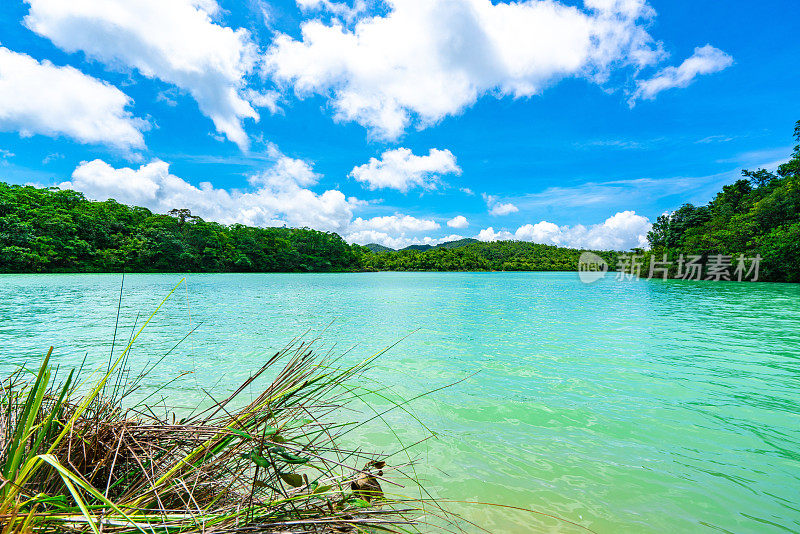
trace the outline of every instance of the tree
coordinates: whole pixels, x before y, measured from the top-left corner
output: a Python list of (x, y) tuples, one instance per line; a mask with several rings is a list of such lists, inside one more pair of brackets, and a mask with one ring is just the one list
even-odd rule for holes
[(183, 226), (187, 221), (193, 222), (199, 219), (199, 217), (193, 216), (190, 210), (185, 208), (180, 209), (173, 209), (168, 212), (168, 215), (178, 218), (180, 221), (180, 225)]

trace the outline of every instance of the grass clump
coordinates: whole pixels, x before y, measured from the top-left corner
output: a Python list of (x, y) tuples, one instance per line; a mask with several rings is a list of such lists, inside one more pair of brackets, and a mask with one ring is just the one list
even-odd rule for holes
[[(64, 377), (50, 365), (51, 348), (36, 373), (21, 369), (0, 383), (0, 534), (84, 532), (105, 532), (154, 534), (185, 532), (222, 533), (271, 533), (414, 532), (433, 521), (453, 525), (446, 512), (432, 501), (402, 497), (417, 481), (404, 473), (409, 464), (390, 465), (389, 459), (340, 446), (341, 438), (358, 425), (342, 421), (343, 410), (361, 400), (355, 383), (372, 359), (342, 370), (315, 356), (310, 343), (296, 342), (273, 356), (232, 394), (182, 418), (167, 410), (161, 417), (145, 405), (128, 402), (139, 381), (127, 379), (126, 357), (135, 335), (124, 351), (99, 375), (85, 379), (76, 371)], [(271, 376), (271, 382), (250, 399), (260, 377)]]

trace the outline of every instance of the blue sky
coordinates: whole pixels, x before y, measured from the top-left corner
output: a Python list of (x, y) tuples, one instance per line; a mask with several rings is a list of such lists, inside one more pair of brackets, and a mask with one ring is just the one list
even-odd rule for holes
[(651, 220), (687, 201), (704, 203), (743, 168), (774, 165), (790, 155), (792, 123), (800, 118), (798, 17), (796, 1), (640, 0), (533, 1), (510, 3), (485, 0), (298, 1), (129, 0), (9, 0), (0, 4), (0, 181), (76, 188), (92, 199), (114, 198), (161, 212), (177, 207), (223, 223), (305, 226), (338, 232), (351, 242), (377, 242), (396, 247), (455, 238), (520, 239), (585, 248), (629, 248), (641, 244)]

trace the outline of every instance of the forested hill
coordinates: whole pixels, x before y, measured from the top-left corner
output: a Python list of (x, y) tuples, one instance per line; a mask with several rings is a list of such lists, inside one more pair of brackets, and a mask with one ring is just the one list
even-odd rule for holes
[[(795, 124), (794, 137), (797, 144), (790, 160), (782, 165), (773, 173), (764, 169), (742, 171), (743, 178), (723, 188), (709, 204), (702, 206), (684, 205), (673, 213), (659, 217), (648, 236), (652, 251), (645, 256), (645, 264), (649, 263), (651, 256), (662, 260), (665, 253), (672, 262), (679, 257), (699, 256), (704, 264), (720, 258), (735, 265), (739, 255), (751, 258), (761, 255), (759, 280), (771, 281), (800, 282), (800, 120)], [(682, 276), (674, 267), (671, 276)]]
[(360, 270), (360, 247), (351, 247), (337, 234), (304, 229), (272, 228), (257, 228), (240, 225), (227, 226), (193, 217), (187, 210), (173, 210), (171, 215), (154, 214), (148, 209), (123, 205), (112, 200), (101, 202), (89, 201), (80, 192), (10, 185), (0, 182), (0, 272), (116, 272), (123, 271), (154, 272), (291, 272)]
[[(339, 235), (307, 229), (257, 228), (240, 225), (227, 226), (193, 217), (186, 209), (173, 209), (169, 215), (156, 214), (145, 208), (128, 206), (112, 201), (92, 202), (76, 191), (10, 185), (0, 182), (0, 272), (217, 272), (318, 272), (391, 270), (576, 270), (580, 251), (524, 242), (483, 243), (468, 239), (419, 250), (392, 251), (347, 244)], [(615, 265), (614, 253), (602, 253), (611, 266)]]
[[(471, 244), (480, 242), (479, 240), (472, 238), (464, 238), (453, 241), (444, 242), (436, 245), (424, 244), (413, 244), (399, 250), (399, 251), (423, 251), (435, 248), (459, 248)], [(375, 243), (371, 243), (363, 246), (374, 253), (394, 252), (398, 252), (398, 250), (382, 245)]]
[[(442, 246), (422, 250), (406, 249), (398, 251), (384, 251), (362, 256), (363, 267), (368, 270), (388, 271), (577, 271), (581, 250), (564, 248), (554, 246), (518, 241), (497, 241), (495, 242), (476, 242), (454, 247)], [(618, 252), (595, 251), (613, 268), (617, 263)]]

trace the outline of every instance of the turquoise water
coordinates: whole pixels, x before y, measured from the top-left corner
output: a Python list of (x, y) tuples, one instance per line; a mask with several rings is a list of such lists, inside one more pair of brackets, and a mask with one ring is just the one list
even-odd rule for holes
[[(458, 384), (414, 403), (417, 415), (440, 436), (417, 448), (426, 466), (422, 474), (437, 494), (454, 499), (500, 502), (560, 516), (600, 532), (800, 532), (800, 285), (658, 281), (580, 283), (575, 273), (372, 273), (348, 274), (191, 275), (140, 338), (131, 356), (134, 368), (170, 349), (191, 327), (200, 326), (149, 379), (153, 385), (189, 370), (168, 392), (172, 404), (192, 405), (202, 389), (228, 390), (296, 334), (321, 335), (326, 346), (354, 361), (399, 340), (370, 375), (409, 396), (466, 378)], [(104, 362), (108, 357), (119, 295), (119, 275), (4, 275), (0, 277), (0, 372), (36, 358), (53, 344), (57, 363)], [(493, 532), (580, 532), (576, 527), (548, 518), (505, 509), (457, 504), (454, 509)], [(128, 275), (125, 282), (118, 337), (127, 339), (138, 312), (147, 315), (179, 279), (177, 275)], [(388, 432), (377, 427), (366, 430), (363, 446), (391, 449)], [(398, 414), (391, 420), (403, 440), (423, 434), (418, 425)]]

